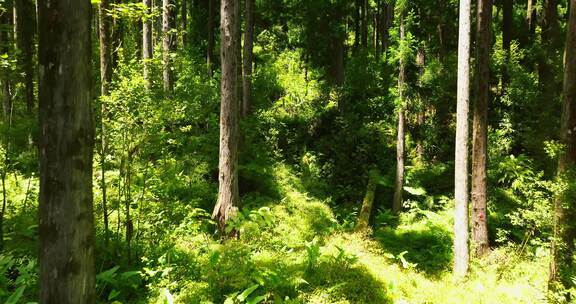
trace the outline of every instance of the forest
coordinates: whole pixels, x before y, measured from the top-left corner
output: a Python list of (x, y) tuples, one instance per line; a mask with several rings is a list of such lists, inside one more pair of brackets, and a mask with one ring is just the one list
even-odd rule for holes
[(543, 303), (576, 303), (576, 0), (0, 0), (0, 277), (0, 303), (13, 304), (146, 304), (250, 304), (263, 303), (364, 304), (469, 303), (490, 304)]

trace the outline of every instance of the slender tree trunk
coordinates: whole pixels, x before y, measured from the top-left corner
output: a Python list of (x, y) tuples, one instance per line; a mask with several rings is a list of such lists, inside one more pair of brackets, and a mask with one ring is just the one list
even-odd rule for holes
[(40, 303), (95, 303), (94, 231), (92, 197), (92, 161), (94, 142), (94, 129), (92, 113), (91, 74), (91, 3), (87, 0), (66, 1), (58, 0), (39, 1), (39, 54), (40, 74), (39, 89), (40, 111), (40, 140), (39, 144), (40, 164), (39, 227), (40, 249), (39, 259), (40, 271)]
[(0, 212), (0, 251), (4, 249), (4, 232), (3, 234), (4, 228), (4, 224), (3, 226), (4, 221), (4, 217), (7, 205), (7, 191), (5, 182), (6, 178), (6, 169), (3, 169), (3, 171), (0, 175), (1, 182), (2, 186), (2, 208)]
[(237, 22), (239, 22), (237, 12), (238, 1), (230, 0), (222, 0), (221, 5), (221, 93), (220, 138), (219, 167), (219, 187), (218, 200), (213, 212), (212, 217), (217, 220), (221, 231), (224, 232), (227, 221), (236, 213), (239, 203), (238, 170), (239, 110), (238, 106), (237, 75), (237, 45), (238, 29)]
[[(111, 57), (110, 45), (111, 39), (111, 33), (110, 29), (111, 23), (110, 17), (107, 12), (110, 9), (108, 0), (101, 0), (99, 7), (99, 32), (100, 56), (101, 96), (109, 95), (109, 86), (112, 79), (112, 67), (110, 63)], [(101, 101), (101, 140), (100, 155), (102, 202), (105, 240), (105, 244), (107, 245), (109, 240), (108, 228), (109, 228), (107, 208), (107, 200), (106, 169), (106, 162), (107, 148), (105, 118), (107, 114), (106, 104), (102, 98)]]
[(214, 53), (215, 36), (214, 38), (216, 10), (216, 0), (209, 0), (208, 29), (207, 54), (207, 61), (208, 73), (211, 78), (213, 75)]
[(487, 121), (489, 97), (490, 75), (489, 67), (490, 63), (491, 41), (492, 0), (478, 0), (477, 5), (477, 28), (476, 35), (477, 39), (476, 48), (477, 75), (476, 76), (476, 99), (474, 103), (472, 166), (472, 189), (471, 196), (472, 202), (473, 232), (472, 234), (476, 256), (480, 257), (484, 255), (489, 251), (487, 221), (487, 174), (486, 170), (487, 162)]
[[(417, 159), (421, 161), (424, 159), (424, 147), (423, 143), (424, 137), (425, 109), (424, 102), (425, 104), (424, 98), (425, 100), (424, 94), (419, 94), (421, 104), (416, 115), (416, 132), (415, 136), (416, 146), (416, 151)], [(416, 59), (416, 64), (419, 69), (419, 74), (420, 80), (423, 76), (425, 71), (426, 57), (426, 52), (424, 47), (420, 47), (418, 51)]]
[(34, 47), (35, 19), (35, 6), (32, 0), (15, 0), (14, 3), (14, 20), (16, 36), (16, 44), (18, 52), (19, 65), (24, 75), (24, 79), (25, 97), (28, 114), (32, 114), (34, 107), (35, 100), (34, 95), (34, 65), (33, 61)]
[(382, 34), (383, 35), (382, 40), (382, 46), (384, 54), (386, 54), (388, 50), (390, 43), (390, 33), (389, 31), (391, 27), (394, 22), (394, 17), (395, 3), (393, 0), (392, 2), (385, 4), (385, 13), (384, 11), (385, 19), (384, 28)]
[(503, 13), (502, 32), (503, 48), (506, 57), (504, 69), (502, 73), (502, 91), (505, 92), (508, 86), (510, 79), (509, 71), (509, 67), (511, 52), (512, 31), (513, 23), (513, 0), (503, 0)]
[(536, 13), (533, 2), (535, 0), (527, 0), (527, 5), (526, 20), (529, 37), (529, 40), (531, 36), (532, 37), (535, 31), (536, 25), (534, 21), (535, 17), (536, 17)]
[(173, 90), (174, 81), (173, 77), (172, 64), (171, 53), (173, 49), (174, 38), (173, 29), (173, 13), (174, 7), (173, 0), (163, 0), (163, 16), (162, 20), (163, 46), (163, 84), (165, 93), (171, 94)]
[[(560, 178), (567, 178), (573, 181), (575, 175), (576, 153), (576, 133), (572, 130), (576, 130), (576, 0), (571, 0), (567, 30), (565, 54), (565, 63), (563, 87), (563, 106), (561, 128), (561, 139), (566, 148), (560, 158), (558, 165), (558, 174)], [(576, 228), (574, 221), (576, 214), (573, 195), (574, 189), (568, 189), (567, 193), (563, 193), (556, 198), (554, 206), (555, 211), (554, 236), (551, 246), (552, 260), (551, 260), (549, 281), (552, 289), (556, 289), (558, 284), (562, 284), (564, 288), (572, 287), (571, 271), (574, 267), (573, 257), (575, 244)]]
[(249, 115), (251, 108), (252, 80), (253, 45), (254, 41), (254, 18), (255, 0), (245, 0), (246, 6), (246, 27), (244, 35), (243, 80), (243, 100), (242, 113), (244, 117)]
[[(10, 124), (12, 123), (12, 112), (13, 106), (12, 102), (11, 85), (9, 69), (4, 67), (1, 72), (2, 76), (1, 81), (2, 101), (3, 115), (4, 121)], [(2, 25), (6, 28), (0, 30), (0, 43), (2, 50), (3, 55), (9, 53), (10, 38), (10, 34), (11, 16), (9, 6), (6, 11), (0, 16)]]
[(455, 202), (454, 225), (454, 267), (453, 271), (456, 278), (461, 279), (467, 274), (469, 265), (468, 230), (468, 138), (468, 126), (469, 100), (470, 94), (469, 90), (470, 52), (470, 35), (471, 27), (470, 23), (471, 5), (471, 0), (460, 0), (459, 25), (458, 60), (457, 107), (456, 143), (455, 152)]
[(368, 26), (369, 22), (368, 9), (369, 4), (368, 0), (361, 0), (362, 2), (362, 12), (361, 10), (362, 16), (362, 26), (361, 31), (362, 39), (361, 43), (363, 48), (367, 48), (368, 46)]
[(361, 32), (362, 2), (364, 0), (357, 0), (355, 1), (354, 10), (354, 28), (355, 26), (354, 35), (354, 42), (353, 51), (357, 51), (360, 45), (361, 37)]
[[(143, 49), (142, 47), (143, 52), (142, 56), (144, 63), (144, 77), (146, 80), (149, 87), (151, 83), (149, 72), (149, 62), (153, 57), (153, 51), (152, 28), (152, 19), (147, 19), (143, 21)], [(143, 0), (143, 4), (147, 7), (147, 13), (151, 15), (152, 9), (152, 0)]]
[[(405, 108), (404, 91), (406, 74), (405, 73), (405, 59), (401, 55), (399, 63), (399, 68), (398, 85), (400, 104), (398, 111), (396, 154), (397, 163), (395, 185), (395, 189), (393, 203), (393, 212), (396, 214), (400, 213), (402, 208), (403, 196), (404, 170), (405, 144)], [(404, 11), (400, 15), (400, 43), (401, 45), (405, 43), (405, 34)]]
[(181, 18), (182, 38), (182, 46), (184, 47), (187, 45), (188, 41), (188, 32), (187, 34), (188, 28), (188, 23), (187, 12), (188, 14), (187, 5), (187, 1), (189, 0), (182, 0), (180, 8), (181, 14)]

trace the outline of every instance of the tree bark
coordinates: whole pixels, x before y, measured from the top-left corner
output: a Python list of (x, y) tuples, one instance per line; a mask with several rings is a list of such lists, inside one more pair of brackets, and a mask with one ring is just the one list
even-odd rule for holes
[(509, 69), (509, 64), (511, 52), (512, 31), (513, 25), (513, 0), (503, 0), (503, 13), (502, 32), (503, 48), (506, 57), (504, 69), (502, 73), (502, 89), (504, 93), (508, 86), (510, 80)]
[(473, 232), (472, 234), (476, 256), (480, 257), (484, 255), (489, 251), (487, 221), (487, 174), (486, 170), (487, 162), (487, 121), (489, 97), (490, 74), (489, 67), (490, 63), (491, 41), (492, 0), (478, 0), (477, 5), (477, 26), (476, 35), (477, 39), (476, 48), (477, 75), (475, 79), (476, 93), (476, 99), (474, 103), (473, 114), (473, 138), (472, 161), (472, 189), (471, 194), (472, 204)]
[(15, 0), (14, 3), (15, 12), (14, 17), (14, 21), (16, 36), (16, 45), (18, 52), (19, 67), (21, 68), (24, 75), (24, 79), (25, 97), (28, 114), (32, 114), (34, 107), (35, 100), (34, 95), (34, 66), (33, 61), (34, 47), (35, 19), (35, 6), (32, 0)]
[(215, 42), (214, 33), (215, 29), (216, 1), (214, 0), (209, 0), (208, 29), (207, 54), (207, 63), (208, 73), (211, 78), (213, 75), (214, 53), (214, 46)]
[[(109, 94), (109, 86), (112, 79), (112, 67), (110, 63), (111, 57), (110, 45), (111, 37), (110, 27), (112, 22), (110, 17), (107, 12), (110, 9), (108, 0), (101, 0), (99, 7), (99, 33), (100, 57), (101, 95), (104, 96)], [(107, 113), (106, 105), (103, 99), (101, 101), (101, 137), (100, 156), (101, 178), (102, 201), (105, 242), (107, 245), (109, 240), (108, 229), (107, 193), (106, 176), (105, 178), (106, 168), (107, 142), (106, 139), (106, 129), (104, 120)]]
[(40, 271), (40, 303), (95, 303), (94, 231), (92, 197), (92, 161), (94, 142), (94, 130), (92, 112), (91, 75), (91, 34), (90, 27), (92, 6), (89, 0), (53, 0), (39, 2), (39, 60), (40, 68), (39, 89), (40, 111), (40, 139), (39, 144), (40, 164), (39, 227), (40, 249), (39, 259)]
[(162, 30), (163, 40), (163, 79), (164, 93), (171, 94), (173, 90), (174, 78), (172, 68), (172, 64), (171, 53), (174, 48), (174, 35), (172, 31), (173, 29), (173, 13), (174, 7), (173, 0), (163, 0)]
[(529, 40), (534, 34), (536, 26), (534, 20), (536, 16), (536, 12), (534, 6), (533, 0), (528, 0), (527, 3), (526, 21), (527, 25)]
[(187, 12), (188, 14), (187, 5), (187, 1), (189, 0), (182, 0), (180, 8), (181, 14), (181, 19), (182, 39), (182, 45), (184, 48), (187, 44), (188, 40), (187, 36), (189, 34), (187, 33), (188, 27), (188, 23)]
[[(3, 67), (1, 73), (1, 83), (2, 99), (3, 117), (5, 122), (8, 122), (9, 126), (12, 122), (12, 118), (13, 106), (11, 90), (11, 79), (9, 71), (9, 68)], [(0, 43), (1, 49), (3, 54), (9, 54), (9, 47), (11, 38), (9, 29), (11, 24), (11, 16), (9, 6), (6, 11), (0, 16), (2, 25), (4, 25), (6, 29), (0, 29)]]
[[(404, 170), (405, 144), (405, 108), (404, 91), (406, 74), (405, 69), (405, 59), (401, 55), (399, 62), (399, 66), (398, 87), (400, 104), (398, 108), (397, 136), (396, 151), (397, 166), (396, 170), (395, 189), (393, 201), (393, 212), (396, 214), (400, 213), (402, 208), (403, 196)], [(400, 15), (400, 43), (401, 45), (405, 43), (405, 34), (404, 11)]]
[[(576, 114), (576, 0), (571, 0), (567, 30), (565, 54), (565, 64), (563, 86), (563, 107), (561, 123), (561, 141), (566, 146), (558, 164), (558, 174), (560, 178), (568, 178), (573, 182), (576, 159)], [(575, 247), (574, 240), (576, 233), (576, 227), (573, 222), (576, 215), (574, 204), (574, 197), (565, 193), (556, 197), (554, 205), (555, 212), (554, 231), (554, 237), (551, 245), (552, 261), (551, 259), (549, 280), (552, 288), (556, 289), (558, 284), (562, 284), (564, 288), (572, 287), (571, 272), (574, 266), (573, 256)], [(573, 193), (574, 189), (567, 190)]]
[(220, 136), (219, 169), (219, 187), (218, 200), (213, 212), (212, 217), (217, 220), (221, 231), (224, 233), (227, 221), (237, 212), (239, 202), (238, 171), (239, 110), (238, 108), (237, 73), (237, 45), (238, 29), (237, 22), (239, 22), (237, 12), (238, 1), (232, 0), (222, 0), (221, 5), (221, 93)]
[(459, 25), (458, 60), (457, 103), (457, 117), (456, 136), (455, 159), (455, 202), (454, 225), (454, 266), (453, 271), (454, 275), (457, 279), (461, 279), (467, 274), (469, 265), (468, 230), (468, 126), (469, 101), (470, 93), (469, 91), (470, 49), (470, 34), (471, 28), (470, 24), (471, 4), (471, 0), (460, 0)]
[(367, 48), (368, 44), (368, 26), (369, 22), (368, 9), (369, 4), (368, 0), (361, 0), (362, 2), (362, 11), (361, 9), (362, 17), (362, 26), (361, 31), (362, 39), (361, 43), (363, 48)]
[(243, 98), (242, 113), (244, 117), (248, 116), (251, 110), (252, 79), (253, 46), (254, 40), (254, 18), (255, 0), (245, 0), (246, 4), (246, 27), (244, 35), (243, 79)]
[[(150, 85), (149, 66), (149, 62), (153, 57), (153, 51), (152, 28), (152, 19), (143, 20), (143, 53), (142, 55), (144, 67), (144, 77), (146, 80), (149, 87)], [(143, 0), (143, 4), (147, 7), (147, 14), (151, 14), (152, 10), (152, 0)]]

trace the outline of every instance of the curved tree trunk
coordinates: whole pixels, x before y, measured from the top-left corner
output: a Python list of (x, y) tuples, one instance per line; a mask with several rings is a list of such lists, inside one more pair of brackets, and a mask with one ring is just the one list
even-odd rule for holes
[(458, 60), (457, 103), (457, 117), (456, 136), (455, 159), (455, 196), (454, 231), (454, 266), (453, 271), (456, 278), (461, 279), (467, 274), (469, 266), (468, 229), (468, 128), (469, 99), (470, 95), (469, 89), (470, 53), (470, 28), (471, 0), (460, 0), (459, 25)]
[(477, 5), (477, 28), (476, 35), (477, 39), (476, 50), (477, 73), (476, 78), (476, 99), (474, 103), (473, 114), (473, 138), (472, 161), (472, 189), (471, 193), (472, 205), (473, 231), (472, 235), (476, 256), (480, 257), (484, 255), (489, 251), (487, 221), (487, 174), (486, 170), (487, 162), (487, 121), (489, 96), (490, 74), (489, 67), (490, 63), (491, 40), (492, 0), (478, 0)]
[(92, 113), (91, 74), (91, 37), (90, 27), (92, 6), (89, 0), (64, 1), (60, 0), (39, 1), (39, 54), (40, 74), (39, 89), (40, 111), (40, 139), (39, 143), (40, 165), (39, 227), (40, 249), (39, 257), (40, 271), (40, 303), (60, 303), (64, 304), (87, 303), (95, 303), (94, 231), (92, 197), (92, 161), (94, 142), (94, 133)]
[(213, 212), (212, 217), (217, 220), (221, 231), (224, 232), (227, 221), (233, 216), (237, 209), (239, 204), (238, 167), (239, 114), (239, 108), (237, 84), (237, 47), (238, 29), (237, 22), (239, 22), (237, 12), (238, 1), (230, 0), (222, 0), (221, 7), (221, 66), (222, 72), (221, 77), (221, 98), (220, 131), (219, 172), (219, 187), (218, 200)]

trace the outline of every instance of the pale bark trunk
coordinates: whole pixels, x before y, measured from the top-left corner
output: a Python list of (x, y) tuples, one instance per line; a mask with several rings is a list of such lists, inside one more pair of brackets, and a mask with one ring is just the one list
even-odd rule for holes
[[(110, 45), (111, 40), (110, 29), (111, 21), (107, 13), (110, 8), (108, 0), (101, 0), (99, 7), (99, 33), (100, 55), (101, 95), (108, 95), (109, 91), (109, 87), (112, 77), (112, 67), (110, 63), (111, 56)], [(101, 142), (100, 153), (101, 181), (103, 217), (105, 238), (105, 243), (108, 244), (109, 238), (109, 229), (107, 207), (107, 188), (105, 175), (106, 171), (106, 162), (107, 148), (105, 118), (107, 111), (105, 102), (101, 99)]]
[[(152, 24), (152, 19), (147, 20), (143, 21), (143, 53), (142, 55), (144, 67), (144, 78), (146, 79), (148, 86), (150, 86), (149, 65), (149, 60), (153, 59)], [(147, 13), (150, 14), (152, 10), (152, 0), (143, 0), (143, 4), (147, 7)]]
[(92, 112), (91, 75), (91, 34), (90, 27), (92, 6), (89, 0), (75, 1), (39, 1), (39, 54), (40, 74), (39, 89), (40, 111), (40, 140), (39, 144), (40, 164), (39, 227), (40, 249), (39, 259), (40, 271), (40, 303), (54, 303), (68, 304), (95, 303), (94, 231), (92, 197), (92, 161), (94, 142), (94, 132)]
[(249, 115), (251, 108), (252, 80), (252, 69), (253, 53), (254, 31), (254, 18), (255, 0), (245, 0), (246, 4), (246, 27), (244, 35), (243, 80), (243, 98), (242, 113), (244, 117)]
[(476, 48), (477, 75), (476, 76), (476, 99), (474, 103), (473, 114), (473, 138), (472, 161), (472, 189), (471, 193), (472, 205), (473, 230), (472, 234), (476, 256), (480, 257), (486, 254), (489, 250), (487, 224), (487, 174), (486, 170), (487, 162), (487, 117), (488, 113), (490, 74), (489, 67), (490, 63), (491, 40), (492, 0), (478, 0), (477, 5), (477, 28), (476, 35), (477, 39)]
[(453, 271), (456, 278), (462, 278), (467, 274), (469, 266), (468, 229), (468, 128), (469, 100), (470, 94), (469, 90), (470, 72), (470, 28), (471, 0), (460, 0), (459, 25), (458, 60), (457, 103), (457, 117), (456, 136), (455, 159), (455, 202), (454, 225), (454, 266)]
[[(567, 28), (567, 33), (565, 55), (565, 63), (563, 89), (563, 108), (561, 124), (561, 139), (566, 148), (559, 161), (558, 168), (558, 175), (562, 178), (574, 178), (574, 167), (576, 163), (576, 121), (576, 0), (570, 0), (569, 20)], [(549, 279), (553, 289), (557, 283), (563, 284), (565, 288), (570, 288), (572, 283), (570, 270), (574, 267), (573, 257), (575, 244), (573, 239), (576, 235), (576, 228), (573, 222), (576, 212), (571, 202), (565, 202), (571, 198), (560, 195), (555, 200), (554, 207), (555, 211), (554, 232), (554, 237), (551, 246), (552, 258), (550, 268), (550, 275)]]
[(239, 203), (238, 174), (238, 151), (239, 125), (237, 78), (237, 45), (238, 29), (237, 22), (239, 22), (237, 12), (238, 1), (230, 0), (222, 0), (221, 7), (221, 95), (220, 134), (219, 171), (219, 187), (218, 200), (213, 212), (212, 217), (218, 221), (220, 229), (224, 234), (226, 223), (234, 214), (237, 210)]
[(508, 67), (510, 59), (511, 43), (512, 39), (513, 15), (513, 11), (514, 7), (513, 4), (513, 0), (503, 0), (503, 13), (502, 30), (503, 50), (505, 51), (506, 61), (505, 60), (506, 65), (502, 73), (502, 91), (505, 92), (508, 86), (510, 79), (510, 72)]
[[(400, 104), (398, 111), (397, 133), (396, 154), (397, 166), (396, 170), (395, 189), (393, 201), (393, 212), (397, 214), (401, 211), (403, 199), (404, 168), (405, 146), (405, 102), (404, 98), (405, 74), (405, 58), (401, 57), (399, 63), (399, 68), (398, 85)], [(404, 13), (402, 12), (400, 16), (400, 43), (403, 44), (405, 40), (405, 34)]]

